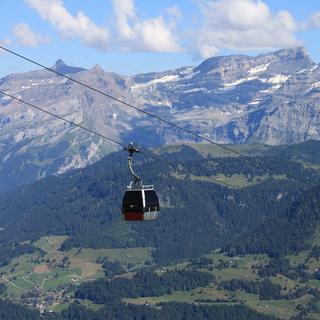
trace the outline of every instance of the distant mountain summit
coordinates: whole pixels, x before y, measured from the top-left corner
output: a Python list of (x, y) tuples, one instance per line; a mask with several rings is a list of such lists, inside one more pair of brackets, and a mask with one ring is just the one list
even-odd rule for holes
[(66, 64), (62, 59), (58, 59), (55, 63), (51, 68), (58, 72), (65, 74), (72, 74), (77, 73), (83, 71), (87, 70), (86, 69), (78, 67), (73, 67)]
[(264, 64), (269, 64), (266, 68), (262, 68), (254, 70), (257, 74), (263, 71), (276, 72), (286, 72), (291, 73), (314, 65), (315, 63), (311, 60), (306, 51), (303, 47), (296, 47), (298, 48), (287, 49), (283, 49), (272, 53), (262, 54), (256, 57), (253, 57), (245, 55), (240, 55), (220, 56), (207, 59), (201, 63), (197, 68), (196, 66), (195, 71), (208, 72), (214, 70), (228, 74), (231, 72), (236, 77), (241, 73), (247, 74), (248, 72), (252, 71), (251, 69)]
[[(320, 67), (310, 59), (304, 48), (285, 49), (253, 57), (242, 55), (235, 55), (209, 58), (196, 67), (190, 66), (172, 70), (127, 76), (106, 72), (98, 65), (88, 70), (68, 65), (60, 59), (51, 67), (59, 72), (68, 74), (78, 80), (143, 109), (147, 110), (187, 128), (221, 143), (264, 143), (273, 145), (294, 143), (311, 139), (320, 140)], [(8, 188), (52, 174), (62, 173), (72, 168), (83, 167), (99, 159), (107, 153), (116, 149), (114, 145), (61, 121), (39, 112), (3, 96), (0, 100), (0, 126), (1, 130), (0, 143), (0, 188)], [(0, 80), (0, 88), (44, 108), (125, 143), (132, 141), (148, 146), (171, 144), (183, 141), (197, 141), (193, 137), (161, 123), (140, 113), (46, 70), (38, 70), (29, 72), (9, 75)]]

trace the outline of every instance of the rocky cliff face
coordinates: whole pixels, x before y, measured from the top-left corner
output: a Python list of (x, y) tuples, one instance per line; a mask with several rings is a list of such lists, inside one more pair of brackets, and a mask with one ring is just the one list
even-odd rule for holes
[[(160, 73), (141, 74), (129, 77), (106, 72), (99, 65), (89, 70), (65, 65), (61, 60), (56, 61), (54, 68), (96, 88), (222, 143), (238, 143), (257, 142), (271, 144), (284, 144), (302, 141), (309, 139), (320, 139), (320, 68), (308, 56), (303, 48), (294, 48), (254, 57), (242, 55), (209, 58), (196, 67), (187, 67)], [(115, 150), (115, 146), (52, 117), (37, 112), (4, 96), (0, 98), (0, 189), (7, 188), (23, 182), (30, 182), (45, 175), (62, 173), (72, 168), (82, 167), (97, 160), (110, 151)], [(125, 143), (132, 141), (149, 146), (186, 141), (195, 141), (193, 137), (162, 124), (155, 120), (45, 70), (40, 70), (21, 74), (12, 74), (0, 80), (0, 89), (32, 103)]]
[[(195, 68), (185, 68), (172, 72), (132, 77), (131, 93), (137, 97), (143, 98), (143, 105), (160, 112), (171, 119), (198, 132), (211, 137), (218, 142), (229, 143), (235, 143), (258, 142), (272, 144), (283, 144), (297, 142), (312, 138), (319, 139), (319, 87), (320, 68), (308, 56), (303, 48), (295, 48), (259, 56), (254, 58), (242, 55), (210, 58)], [(158, 127), (159, 142), (165, 143), (191, 139), (193, 137), (181, 136), (171, 130), (164, 130)]]

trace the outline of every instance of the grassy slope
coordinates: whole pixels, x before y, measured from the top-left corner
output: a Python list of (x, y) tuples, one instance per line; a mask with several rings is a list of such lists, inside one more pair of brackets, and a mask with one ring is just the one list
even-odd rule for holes
[[(266, 155), (290, 159), (303, 165), (304, 169), (309, 169), (320, 170), (320, 161), (312, 160), (312, 153), (309, 149), (314, 150), (314, 148), (318, 149), (320, 142), (311, 140), (311, 141), (305, 143), (288, 146), (279, 146), (275, 147), (259, 144), (250, 144), (224, 145), (224, 146), (236, 152), (238, 152), (250, 157)], [(190, 147), (196, 151), (201, 156), (206, 157), (210, 156), (214, 158), (235, 157), (239, 157), (239, 155), (215, 145), (208, 143), (187, 143), (167, 146), (155, 150), (159, 155), (164, 154), (169, 154), (180, 153), (183, 149), (184, 145)], [(258, 176), (252, 177), (251, 181), (244, 174), (234, 174), (230, 176), (227, 176), (223, 174), (219, 174), (211, 177), (203, 176), (197, 176), (191, 175), (191, 179), (194, 181), (202, 181), (214, 183), (218, 183), (223, 184), (223, 182), (234, 185), (238, 188), (243, 188), (261, 183), (269, 178), (276, 179), (286, 179), (285, 175), (275, 174), (271, 177), (268, 175)]]
[[(171, 153), (175, 153), (180, 152), (183, 145), (189, 146), (195, 150), (201, 155), (205, 157), (209, 156), (209, 155), (215, 158), (226, 157), (238, 157), (239, 155), (215, 145), (207, 143), (187, 143), (183, 144), (179, 144), (170, 146), (166, 146), (155, 150), (159, 154)], [(271, 147), (267, 145), (257, 144), (240, 144), (236, 145), (224, 145), (232, 150), (252, 156), (255, 155), (260, 155), (269, 150)]]
[(196, 181), (203, 181), (207, 182), (216, 183), (223, 185), (226, 183), (229, 185), (233, 185), (235, 189), (240, 188), (244, 188), (250, 186), (255, 185), (267, 180), (269, 178), (276, 179), (274, 180), (286, 179), (285, 175), (272, 175), (272, 178), (268, 175), (258, 176), (253, 177), (251, 181), (243, 174), (234, 174), (230, 176), (227, 176), (221, 173), (214, 176), (209, 177), (203, 176), (199, 176), (191, 175), (191, 180)]

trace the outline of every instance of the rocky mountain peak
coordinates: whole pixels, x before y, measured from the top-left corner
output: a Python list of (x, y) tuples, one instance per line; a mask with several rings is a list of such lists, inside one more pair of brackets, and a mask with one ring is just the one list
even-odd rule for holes
[(52, 67), (52, 69), (56, 70), (58, 72), (66, 74), (72, 74), (76, 73), (87, 70), (83, 68), (70, 66), (65, 63), (62, 59), (58, 59)]
[(313, 63), (305, 48), (303, 47), (293, 47), (295, 48), (282, 49), (277, 51), (273, 53), (273, 55), (283, 59), (304, 59), (308, 61)]
[(300, 70), (309, 68), (315, 65), (315, 64), (310, 57), (304, 47), (295, 47), (293, 48), (283, 49), (270, 53), (260, 55), (255, 58), (255, 60), (258, 64), (269, 63), (271, 68), (275, 72), (293, 73)]
[(54, 66), (55, 67), (57, 68), (66, 66), (67, 65), (62, 59), (58, 59), (55, 63)]
[(90, 72), (96, 74), (100, 74), (100, 75), (106, 72), (104, 70), (99, 64), (95, 64), (97, 65), (93, 65), (95, 66), (89, 70)]
[(250, 60), (250, 57), (245, 55), (231, 55), (229, 56), (220, 56), (209, 58), (202, 62), (199, 66), (195, 68), (195, 71), (206, 72), (212, 71), (212, 70), (224, 68), (233, 64), (238, 64), (242, 62)]
[(98, 71), (103, 71), (103, 68), (98, 64), (94, 65), (95, 66), (91, 69), (93, 70)]
[(195, 72), (205, 75), (206, 74), (212, 79), (226, 81), (234, 81), (240, 78), (244, 78), (249, 75), (252, 76), (258, 72), (262, 72), (270, 74), (293, 74), (301, 70), (312, 68), (315, 64), (310, 57), (307, 52), (303, 47), (296, 47), (294, 48), (283, 49), (270, 53), (262, 54), (255, 57), (244, 55), (233, 55), (208, 58), (195, 68)]

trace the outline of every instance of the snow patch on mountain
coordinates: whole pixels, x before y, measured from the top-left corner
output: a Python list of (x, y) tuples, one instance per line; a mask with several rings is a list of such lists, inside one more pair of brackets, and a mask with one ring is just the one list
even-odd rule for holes
[(202, 91), (202, 92), (206, 92), (209, 91), (205, 88), (201, 87), (199, 88), (195, 88), (184, 91), (186, 93), (192, 93)]
[(318, 69), (319, 65), (315, 65), (309, 70), (312, 72)]
[(269, 94), (273, 93), (277, 90), (281, 88), (281, 85), (279, 84), (277, 84), (273, 86), (268, 89), (259, 91), (264, 94)]
[(25, 136), (25, 133), (23, 132), (17, 132), (19, 133), (15, 134), (14, 139), (16, 143), (21, 141)]
[(152, 80), (146, 83), (138, 84), (131, 86), (132, 89), (135, 89), (150, 86), (155, 85), (161, 83), (171, 82), (176, 81), (179, 79), (179, 75), (167, 75), (160, 78)]
[(250, 105), (259, 105), (260, 104), (262, 100), (260, 99), (256, 99), (248, 103)]
[(188, 80), (192, 79), (193, 77), (201, 73), (199, 70), (194, 72), (193, 73), (193, 69), (191, 70), (192, 72), (183, 77), (183, 79)]
[(233, 87), (238, 86), (238, 85), (248, 81), (253, 81), (251, 80), (257, 79), (257, 76), (252, 76), (254, 77), (250, 77), (242, 78), (230, 83), (224, 83), (224, 87), (229, 88)]
[(277, 74), (279, 75), (276, 75), (268, 79), (268, 82), (275, 84), (285, 83), (290, 77), (291, 76), (281, 74)]
[(248, 72), (249, 75), (251, 76), (261, 72), (266, 71), (268, 67), (271, 64), (269, 63), (265, 63), (267, 64), (262, 64), (253, 68), (251, 68)]

